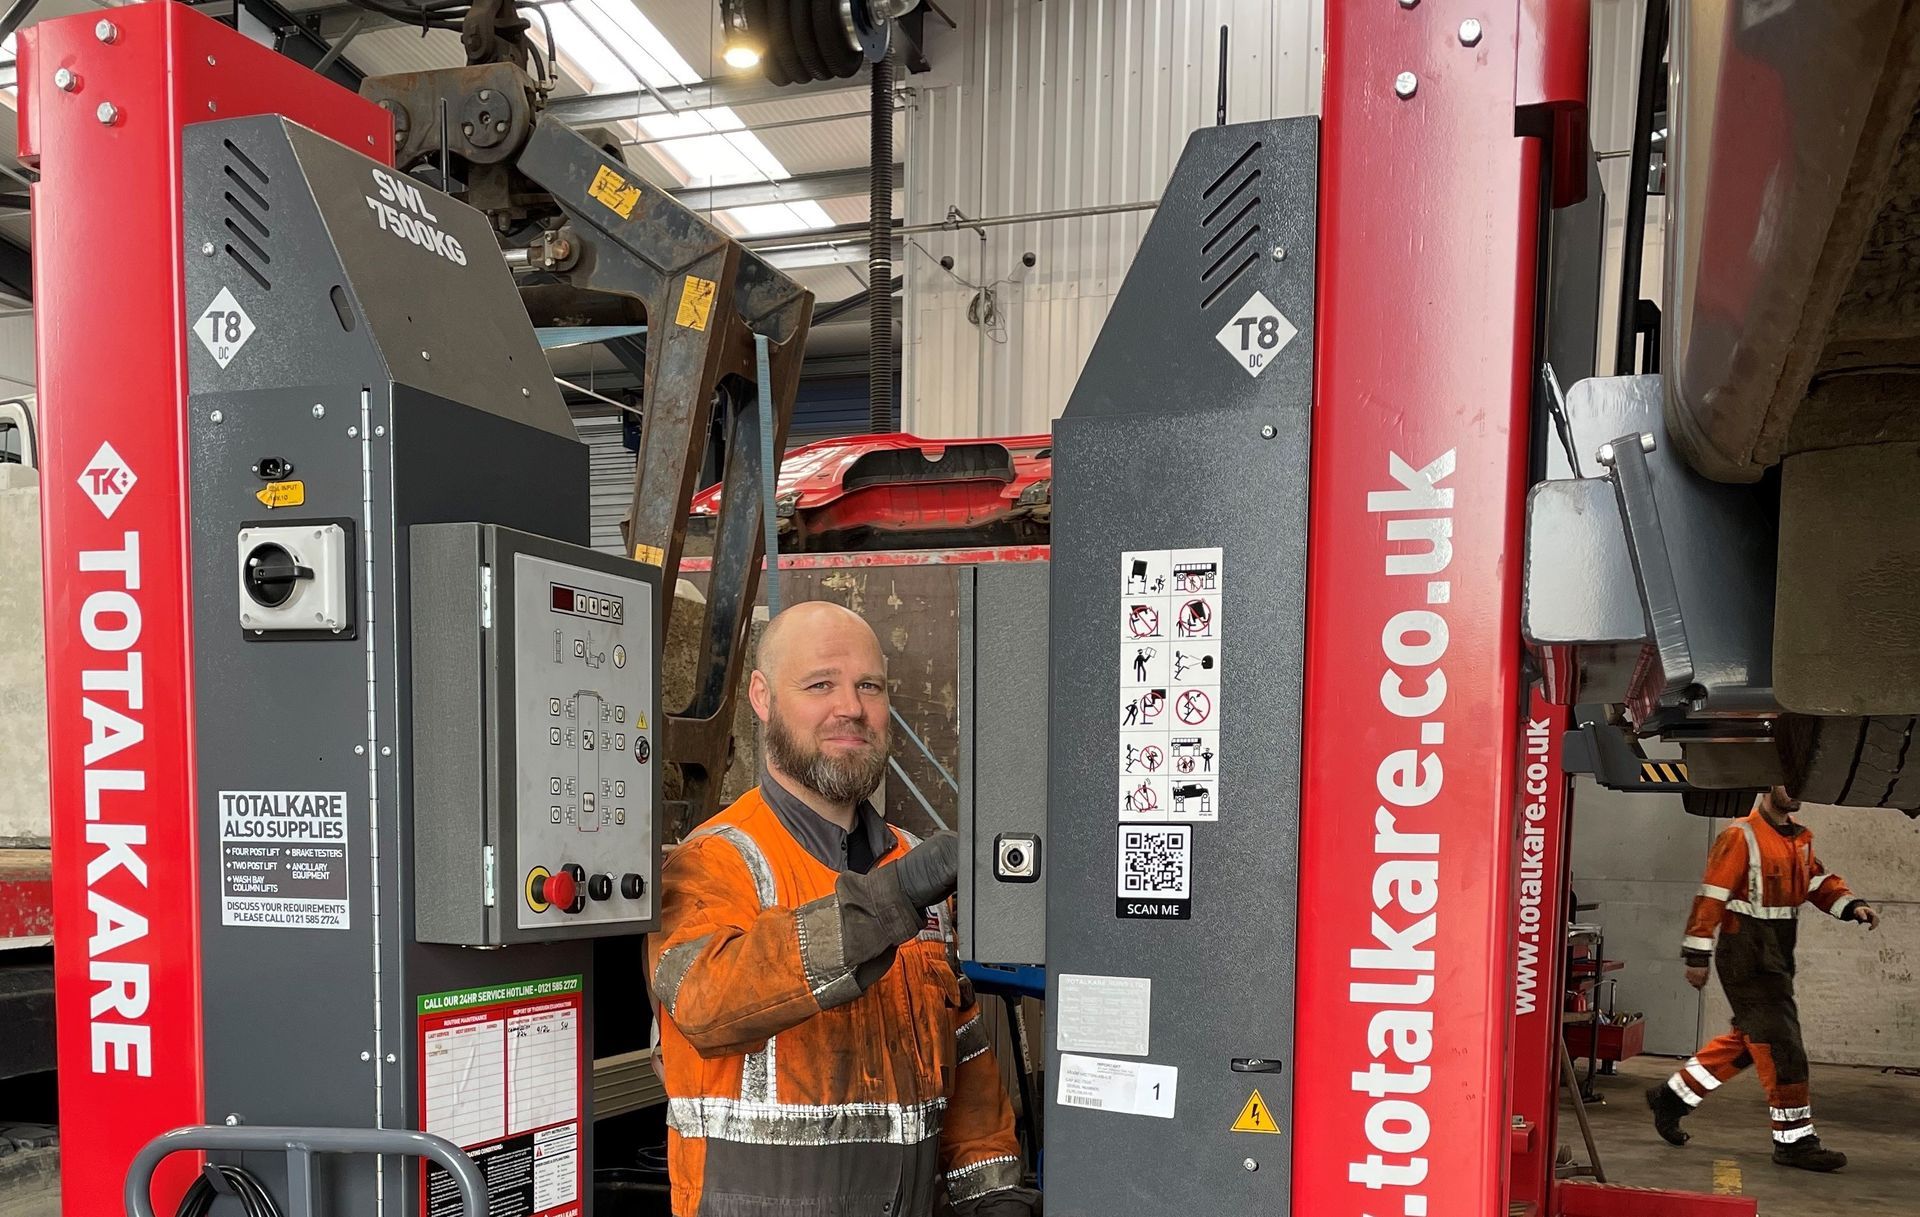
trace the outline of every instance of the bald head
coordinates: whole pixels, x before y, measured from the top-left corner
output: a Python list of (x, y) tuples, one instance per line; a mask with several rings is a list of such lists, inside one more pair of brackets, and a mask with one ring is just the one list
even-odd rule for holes
[(860, 616), (835, 603), (806, 601), (777, 614), (763, 633), (749, 687), (749, 699), (763, 727), (763, 757), (769, 770), (786, 785), (803, 787), (824, 801), (816, 810), (847, 813), (877, 787), (886, 759), (889, 712), (884, 658), (874, 631)]
[(764, 631), (757, 651), (756, 670), (777, 681), (785, 663), (797, 656), (797, 663), (808, 664), (827, 652), (867, 650), (875, 669), (884, 667), (877, 636), (865, 620), (847, 608), (831, 602), (813, 601), (793, 605), (775, 616)]

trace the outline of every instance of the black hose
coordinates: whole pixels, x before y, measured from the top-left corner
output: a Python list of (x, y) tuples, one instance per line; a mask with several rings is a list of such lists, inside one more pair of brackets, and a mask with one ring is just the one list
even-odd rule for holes
[(888, 56), (872, 66), (869, 260), (870, 376), (869, 413), (870, 430), (875, 433), (894, 432), (894, 378), (892, 298), (888, 289), (893, 276), (891, 257), (893, 191), (893, 64)]
[(1655, 98), (1663, 71), (1662, 54), (1667, 37), (1667, 0), (1649, 0), (1645, 13), (1628, 184), (1626, 212), (1623, 231), (1623, 261), (1618, 310), (1614, 375), (1633, 375), (1638, 334), (1635, 324), (1640, 294)]
[(817, 42), (816, 28), (813, 19), (814, 0), (787, 0), (791, 5), (789, 12), (789, 29), (796, 55), (810, 80), (825, 80), (831, 78), (824, 56)]

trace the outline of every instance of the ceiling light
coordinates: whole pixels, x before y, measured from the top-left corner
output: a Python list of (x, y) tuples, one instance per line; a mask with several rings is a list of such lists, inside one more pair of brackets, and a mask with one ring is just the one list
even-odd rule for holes
[(723, 60), (729, 67), (739, 70), (751, 69), (759, 64), (761, 59), (761, 51), (756, 47), (743, 41), (728, 44), (724, 49), (722, 55)]

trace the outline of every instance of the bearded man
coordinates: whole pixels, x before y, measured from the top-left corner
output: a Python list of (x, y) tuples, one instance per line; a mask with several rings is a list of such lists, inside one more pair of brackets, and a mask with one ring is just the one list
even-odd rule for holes
[(648, 956), (667, 1091), (672, 1209), (676, 1217), (859, 1217), (928, 1217), (942, 1189), (958, 1217), (1033, 1217), (1039, 1194), (1024, 1187), (1011, 1108), (978, 1006), (953, 965), (951, 950), (958, 844), (950, 832), (921, 841), (887, 824), (868, 801), (886, 770), (890, 711), (884, 661), (875, 633), (859, 616), (834, 604), (798, 604), (773, 619), (763, 636), (748, 692), (762, 729), (762, 782), (673, 851), (662, 872), (662, 929), (648, 941)]

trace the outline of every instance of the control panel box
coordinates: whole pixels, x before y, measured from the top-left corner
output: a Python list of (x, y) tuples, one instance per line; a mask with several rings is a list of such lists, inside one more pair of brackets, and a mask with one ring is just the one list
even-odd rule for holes
[(657, 928), (660, 614), (657, 569), (564, 543), (485, 524), (433, 524), (411, 529), (415, 932), (420, 941), (489, 945), (646, 932)]

